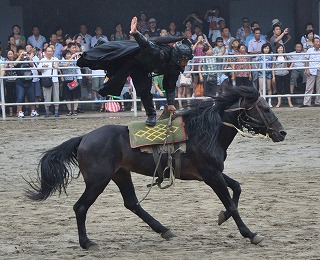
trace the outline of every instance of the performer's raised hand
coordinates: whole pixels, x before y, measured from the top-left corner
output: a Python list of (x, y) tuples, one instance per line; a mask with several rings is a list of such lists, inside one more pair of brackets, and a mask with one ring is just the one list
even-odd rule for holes
[(131, 23), (131, 27), (130, 34), (134, 34), (137, 33), (137, 17), (133, 17)]

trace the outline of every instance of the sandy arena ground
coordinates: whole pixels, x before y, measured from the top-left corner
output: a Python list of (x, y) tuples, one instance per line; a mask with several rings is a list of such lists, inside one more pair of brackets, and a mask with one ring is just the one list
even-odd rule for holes
[[(225, 173), (239, 181), (242, 187), (239, 209), (241, 216), (250, 229), (264, 236), (265, 240), (258, 245), (251, 245), (250, 241), (241, 237), (232, 218), (221, 226), (217, 226), (217, 215), (224, 207), (208, 186), (201, 182), (177, 180), (174, 187), (164, 190), (154, 188), (143, 205), (145, 209), (175, 233), (177, 237), (169, 241), (164, 240), (137, 217), (124, 208), (121, 196), (115, 184), (111, 183), (88, 212), (87, 229), (89, 237), (99, 244), (99, 251), (86, 251), (80, 248), (78, 241), (75, 217), (72, 207), (84, 190), (84, 184), (81, 178), (74, 181), (68, 187), (69, 196), (54, 196), (43, 202), (31, 202), (24, 197), (23, 189), (27, 187), (22, 177), (36, 177), (36, 167), (42, 152), (74, 136), (81, 135), (105, 124), (125, 124), (134, 118), (122, 116), (83, 114), (76, 119), (62, 116), (58, 120), (30, 119), (1, 121), (0, 164), (1, 171), (0, 180), (1, 203), (0, 208), (0, 259), (170, 259), (320, 259), (320, 112), (319, 108), (282, 108), (275, 111), (288, 133), (286, 140), (281, 143), (273, 143), (267, 140), (245, 138), (238, 135), (230, 147), (225, 169)], [(139, 199), (143, 197), (147, 191), (146, 185), (151, 182), (151, 178), (133, 174), (133, 178)], [(144, 116), (137, 119), (144, 120)]]

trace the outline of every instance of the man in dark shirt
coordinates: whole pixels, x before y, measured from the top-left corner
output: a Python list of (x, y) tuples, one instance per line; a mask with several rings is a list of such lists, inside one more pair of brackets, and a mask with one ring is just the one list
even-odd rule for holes
[[(100, 45), (85, 53), (78, 61), (78, 66), (82, 67), (87, 66), (93, 69), (102, 69), (107, 70), (107, 75), (109, 79), (103, 88), (98, 91), (101, 96), (114, 95), (119, 96), (121, 91), (128, 76), (130, 75), (133, 81), (138, 96), (140, 96), (148, 117), (146, 124), (153, 127), (156, 123), (156, 112), (153, 105), (152, 95), (150, 92), (152, 85), (152, 72), (159, 75), (164, 75), (163, 82), (163, 86), (166, 93), (167, 102), (169, 111), (175, 111), (175, 92), (176, 82), (179, 76), (180, 72), (183, 72), (184, 68), (193, 57), (192, 50), (189, 45), (179, 42), (184, 38), (178, 37), (160, 37), (150, 41), (137, 30), (137, 18), (133, 17), (131, 24), (131, 29), (130, 34), (134, 37), (136, 41), (107, 42)], [(176, 42), (173, 46), (166, 44)]]

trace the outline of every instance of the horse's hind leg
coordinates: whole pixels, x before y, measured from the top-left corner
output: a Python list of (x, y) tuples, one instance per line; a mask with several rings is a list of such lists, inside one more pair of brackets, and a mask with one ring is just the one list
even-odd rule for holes
[(118, 187), (123, 197), (125, 207), (134, 213), (138, 216), (145, 222), (156, 232), (160, 234), (164, 239), (169, 239), (175, 236), (169, 229), (163, 226), (160, 222), (155, 219), (141, 207), (136, 196), (135, 190), (132, 181), (130, 172), (123, 169), (119, 169), (115, 174), (112, 179)]
[[(90, 181), (86, 181), (86, 187), (84, 192), (77, 202), (75, 204), (73, 208), (75, 212), (76, 216), (78, 230), (80, 246), (85, 249), (93, 248), (97, 245), (87, 237), (85, 222), (86, 222), (86, 215), (89, 208), (103, 191), (110, 181), (112, 177), (104, 174), (92, 174), (90, 177)], [(106, 171), (106, 169), (103, 170)]]
[[(233, 192), (233, 196), (232, 198), (237, 208), (241, 192), (241, 187), (239, 183), (233, 179), (222, 173), (224, 179), (227, 184), (227, 185)], [(226, 221), (231, 217), (231, 214), (227, 211), (221, 211), (218, 216), (218, 225), (220, 225)]]

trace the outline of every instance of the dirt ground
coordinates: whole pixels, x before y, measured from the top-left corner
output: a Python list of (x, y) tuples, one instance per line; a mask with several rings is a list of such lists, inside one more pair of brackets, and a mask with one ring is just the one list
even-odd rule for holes
[[(175, 186), (166, 190), (152, 189), (151, 193), (142, 205), (151, 214), (174, 232), (178, 236), (168, 242), (164, 240), (133, 214), (124, 208), (121, 196), (116, 186), (111, 183), (88, 212), (87, 223), (88, 236), (100, 245), (98, 251), (86, 251), (80, 248), (78, 241), (75, 217), (72, 207), (83, 191), (84, 184), (81, 178), (74, 181), (68, 187), (69, 196), (54, 196), (43, 202), (33, 202), (25, 199), (23, 191), (27, 186), (22, 177), (33, 179), (36, 175), (36, 167), (42, 152), (72, 137), (84, 134), (104, 124), (125, 124), (134, 118), (115, 115), (84, 115), (72, 119), (62, 116), (57, 120), (31, 119), (0, 121), (0, 166), (1, 170), (0, 179), (1, 202), (0, 207), (0, 259), (250, 259), (320, 259), (320, 149), (319, 145), (320, 129), (320, 110), (316, 108), (282, 108), (275, 111), (288, 133), (286, 140), (280, 143), (273, 143), (269, 140), (251, 139), (238, 136), (229, 148), (229, 154), (225, 164), (225, 173), (240, 182), (242, 187), (239, 209), (241, 216), (250, 229), (266, 237), (259, 245), (251, 245), (250, 241), (241, 237), (232, 218), (221, 226), (217, 226), (217, 215), (224, 207), (208, 186), (201, 182), (176, 180)], [(133, 174), (133, 178), (139, 199), (147, 193), (146, 185), (151, 182), (151, 178)], [(144, 120), (144, 116), (137, 119)]]

